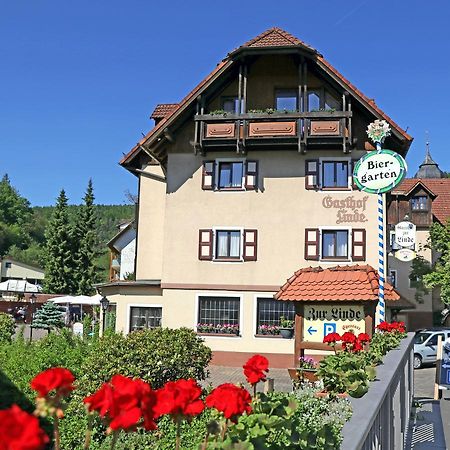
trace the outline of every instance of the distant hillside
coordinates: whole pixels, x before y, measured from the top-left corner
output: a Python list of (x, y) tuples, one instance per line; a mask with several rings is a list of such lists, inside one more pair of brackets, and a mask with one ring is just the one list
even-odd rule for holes
[[(96, 262), (97, 266), (101, 268), (104, 275), (104, 279), (106, 282), (108, 278), (109, 260), (109, 252), (106, 244), (118, 231), (118, 224), (134, 219), (135, 206), (131, 205), (96, 205), (98, 221), (98, 234), (100, 241), (100, 246), (99, 250), (101, 255)], [(49, 220), (52, 215), (54, 206), (32, 207), (33, 217), (30, 232), (32, 242), (24, 248), (19, 248), (15, 246), (11, 247), (7, 254), (26, 263), (37, 265), (42, 267), (43, 263), (43, 249), (45, 241), (45, 229)], [(73, 219), (80, 207), (79, 205), (70, 205), (68, 209)]]

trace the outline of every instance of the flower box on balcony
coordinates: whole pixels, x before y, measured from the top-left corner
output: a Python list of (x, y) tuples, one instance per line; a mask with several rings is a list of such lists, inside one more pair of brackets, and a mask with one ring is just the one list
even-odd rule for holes
[(231, 138), (235, 137), (235, 123), (206, 123), (205, 138)]
[(261, 137), (286, 136), (296, 136), (296, 121), (278, 121), (276, 122), (249, 122), (248, 127), (248, 135), (250, 138)]
[(310, 136), (341, 136), (341, 127), (340, 120), (311, 120), (310, 124), (309, 133)]

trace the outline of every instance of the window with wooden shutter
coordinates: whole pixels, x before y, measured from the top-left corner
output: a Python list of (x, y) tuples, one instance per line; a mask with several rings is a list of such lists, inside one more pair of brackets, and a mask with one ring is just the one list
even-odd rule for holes
[(203, 163), (202, 176), (202, 189), (205, 190), (214, 190), (215, 185), (214, 180), (215, 165), (215, 161), (204, 161)]
[(305, 160), (305, 189), (311, 190), (312, 189), (317, 189), (319, 185), (319, 160)]
[(359, 190), (357, 185), (356, 184), (354, 180), (353, 174), (355, 165), (356, 165), (357, 161), (355, 160), (354, 159), (351, 163), (351, 181), (352, 189), (355, 190)]
[(366, 261), (366, 229), (352, 229), (352, 257), (353, 261)]
[(258, 162), (256, 161), (246, 161), (245, 187), (248, 190), (255, 190), (257, 189), (258, 179)]
[(200, 260), (212, 260), (213, 256), (213, 231), (210, 229), (200, 229), (199, 232), (199, 236), (198, 255)]
[(318, 260), (319, 258), (320, 238), (320, 234), (319, 229), (306, 228), (305, 231), (305, 260)]
[(245, 229), (243, 233), (244, 238), (243, 245), (243, 257), (244, 261), (257, 261), (257, 230), (253, 229)]

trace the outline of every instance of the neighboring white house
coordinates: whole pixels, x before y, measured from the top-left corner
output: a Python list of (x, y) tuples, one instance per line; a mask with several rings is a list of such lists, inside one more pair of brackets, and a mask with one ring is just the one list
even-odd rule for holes
[(33, 266), (16, 260), (10, 257), (5, 257), (0, 260), (0, 281), (2, 282), (8, 280), (25, 280), (33, 284), (41, 284), (44, 278), (44, 270), (36, 266)]
[(110, 281), (124, 280), (130, 275), (134, 274), (135, 270), (136, 229), (135, 231), (134, 221), (119, 225), (119, 231), (107, 244), (111, 251), (110, 264)]

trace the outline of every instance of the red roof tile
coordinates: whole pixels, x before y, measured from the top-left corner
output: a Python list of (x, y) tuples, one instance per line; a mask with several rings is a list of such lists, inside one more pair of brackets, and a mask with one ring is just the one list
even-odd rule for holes
[(401, 184), (392, 191), (393, 194), (407, 195), (416, 185), (421, 184), (432, 194), (436, 196), (432, 201), (432, 213), (440, 223), (445, 224), (448, 219), (450, 219), (450, 178), (422, 179), (412, 178), (404, 179)]
[[(321, 267), (311, 267), (300, 269), (283, 285), (275, 296), (276, 300), (303, 301), (374, 301), (378, 299), (378, 275), (374, 268), (368, 265), (354, 265), (352, 266), (337, 266), (324, 269)], [(401, 298), (389, 283), (385, 283), (385, 300), (395, 301)]]
[(158, 104), (155, 108), (150, 117), (153, 119), (160, 119), (164, 118), (169, 115), (178, 107), (178, 103), (171, 103), (167, 104)]
[(274, 27), (267, 30), (254, 38), (243, 44), (240, 48), (251, 47), (249, 48), (262, 47), (295, 46), (303, 46), (315, 52), (317, 51), (312, 47), (289, 33), (277, 27)]

